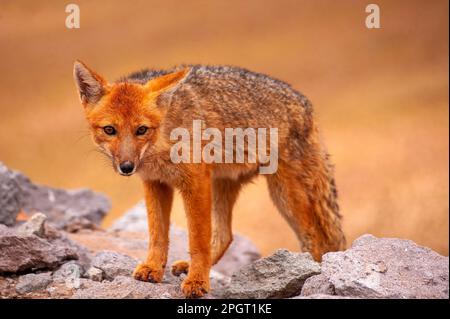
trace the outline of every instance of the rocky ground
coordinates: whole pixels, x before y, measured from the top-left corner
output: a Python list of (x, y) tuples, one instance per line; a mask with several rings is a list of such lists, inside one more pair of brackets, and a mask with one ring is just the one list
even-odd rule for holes
[[(147, 243), (145, 208), (142, 202), (131, 209), (108, 230), (100, 229), (99, 224), (110, 208), (109, 200), (104, 196), (87, 190), (67, 191), (33, 184), (25, 175), (10, 170), (0, 163), (0, 298), (183, 298), (179, 287), (183, 277), (175, 277), (167, 271), (163, 282), (159, 284), (142, 282), (132, 279), (131, 273), (139, 261), (145, 259)], [(233, 243), (221, 261), (211, 272), (211, 291), (206, 298), (293, 298), (297, 299), (350, 298), (449, 298), (449, 259), (427, 248), (408, 240), (392, 238), (377, 238), (371, 235), (364, 235), (358, 238), (347, 251), (324, 254), (321, 264), (314, 261), (308, 253), (295, 253), (281, 248), (270, 256), (263, 259), (254, 245), (246, 238), (236, 234)], [(187, 233), (172, 225), (170, 237), (169, 264), (175, 260), (188, 258), (187, 247)]]

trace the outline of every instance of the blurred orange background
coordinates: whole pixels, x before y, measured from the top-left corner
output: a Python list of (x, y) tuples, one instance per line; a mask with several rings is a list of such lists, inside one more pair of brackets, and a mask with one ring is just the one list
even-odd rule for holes
[[(315, 106), (317, 118), (335, 165), (345, 230), (349, 242), (365, 232), (379, 236), (408, 238), (448, 255), (449, 220), (449, 190), (448, 1), (376, 1), (381, 10), (381, 29), (366, 29), (365, 24), (367, 1), (280, 1), (234, 0), (158, 1), (72, 1), (81, 7), (81, 29), (65, 28), (65, 1), (17, 1), (1, 0), (0, 8), (0, 160), (10, 167), (22, 171), (38, 183), (67, 188), (88, 187), (107, 194), (112, 200), (113, 207), (105, 222), (106, 227), (143, 196), (138, 177), (125, 178), (115, 174), (106, 159), (94, 151), (72, 79), (72, 62), (78, 58), (110, 80), (143, 67), (165, 68), (182, 63), (231, 64), (268, 74), (288, 82), (309, 97)], [(297, 241), (270, 201), (264, 179), (244, 189), (234, 213), (234, 229), (252, 239), (265, 255), (280, 247), (298, 250)], [(182, 227), (186, 225), (181, 200), (177, 197), (173, 213), (174, 222)]]

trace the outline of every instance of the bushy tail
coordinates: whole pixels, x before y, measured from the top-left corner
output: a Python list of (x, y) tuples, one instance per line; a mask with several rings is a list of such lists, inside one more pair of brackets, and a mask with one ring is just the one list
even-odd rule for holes
[(281, 215), (285, 218), (298, 237), (303, 251), (309, 251), (316, 260), (321, 260), (322, 255), (327, 252), (340, 250), (345, 248), (346, 242), (341, 223), (341, 217), (337, 200), (337, 194), (332, 167), (329, 163), (328, 156), (321, 157), (315, 156), (308, 161), (289, 163), (280, 163), (277, 173), (267, 177), (270, 194)]

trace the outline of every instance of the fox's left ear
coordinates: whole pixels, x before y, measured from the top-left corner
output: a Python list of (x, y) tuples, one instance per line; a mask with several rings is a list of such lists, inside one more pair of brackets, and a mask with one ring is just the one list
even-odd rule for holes
[(75, 82), (79, 92), (80, 99), (84, 105), (89, 104), (95, 104), (105, 94), (105, 90), (107, 83), (102, 77), (93, 71), (80, 61), (77, 60), (74, 64), (73, 74)]
[(149, 91), (150, 94), (154, 94), (159, 96), (165, 99), (170, 99), (172, 95), (186, 79), (189, 75), (191, 71), (192, 67), (186, 67), (184, 69), (158, 77), (149, 81), (145, 84), (145, 88)]

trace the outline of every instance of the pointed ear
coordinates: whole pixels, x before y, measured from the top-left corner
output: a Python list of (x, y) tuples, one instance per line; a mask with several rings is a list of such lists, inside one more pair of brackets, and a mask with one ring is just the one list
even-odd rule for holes
[(83, 104), (93, 104), (97, 102), (103, 96), (105, 92), (105, 88), (107, 84), (105, 80), (99, 75), (90, 69), (82, 62), (77, 60), (74, 64), (73, 74), (75, 82), (79, 92), (80, 99)]
[(172, 95), (185, 80), (188, 76), (191, 71), (191, 67), (186, 67), (184, 69), (155, 78), (149, 81), (145, 84), (145, 88), (151, 93), (149, 94), (155, 94), (165, 98), (171, 97)]

